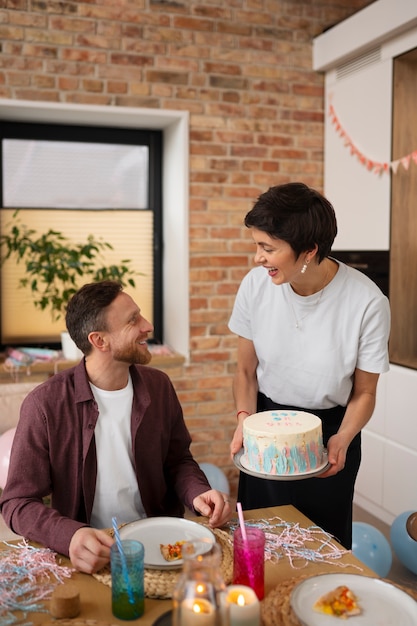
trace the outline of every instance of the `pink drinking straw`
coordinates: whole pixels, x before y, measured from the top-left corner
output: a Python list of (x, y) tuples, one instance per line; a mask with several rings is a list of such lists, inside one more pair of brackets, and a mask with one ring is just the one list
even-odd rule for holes
[(254, 580), (252, 568), (251, 564), (250, 551), (248, 543), (246, 529), (243, 514), (241, 503), (237, 501), (237, 509), (240, 526), (244, 547), (245, 558), (248, 572), (249, 576), (250, 585), (254, 590)]
[(237, 508), (239, 521), (243, 540), (247, 548), (247, 537), (245, 524), (243, 514), (242, 507), (240, 502), (237, 502)]

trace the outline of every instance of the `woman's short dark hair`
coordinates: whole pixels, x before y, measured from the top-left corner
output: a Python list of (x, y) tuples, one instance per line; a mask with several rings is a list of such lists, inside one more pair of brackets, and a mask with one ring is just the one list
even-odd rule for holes
[(116, 281), (103, 281), (99, 282), (86, 284), (82, 287), (73, 295), (68, 304), (66, 314), (66, 326), (69, 333), (74, 342), (84, 355), (88, 355), (91, 351), (92, 347), (88, 339), (89, 334), (94, 331), (102, 331), (107, 330), (106, 317), (105, 315), (106, 309), (123, 289), (121, 284)]
[(303, 252), (313, 249), (316, 244), (318, 248), (317, 258), (320, 263), (329, 254), (337, 233), (337, 223), (335, 214), (332, 204), (322, 195), (317, 191), (300, 182), (294, 182), (271, 187), (265, 193), (261, 194), (251, 210), (247, 213), (244, 222), (247, 227), (252, 227), (265, 232), (273, 238), (277, 238), (287, 242), (295, 252), (296, 258)]

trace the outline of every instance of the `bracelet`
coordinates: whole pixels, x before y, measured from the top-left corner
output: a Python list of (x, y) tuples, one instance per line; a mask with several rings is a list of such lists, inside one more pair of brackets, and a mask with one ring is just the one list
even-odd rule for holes
[(249, 416), (251, 414), (245, 410), (241, 410), (237, 412), (236, 417), (236, 418), (240, 417), (238, 416), (243, 413)]

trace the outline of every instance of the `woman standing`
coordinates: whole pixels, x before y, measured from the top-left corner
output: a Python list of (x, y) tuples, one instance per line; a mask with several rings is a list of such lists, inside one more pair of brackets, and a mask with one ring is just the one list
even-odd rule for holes
[(269, 480), (240, 473), (238, 498), (245, 510), (291, 503), (350, 550), (352, 541), (352, 507), (354, 486), (361, 459), (360, 433), (373, 414), (379, 374), (389, 370), (388, 345), (390, 314), (388, 300), (374, 283), (362, 273), (339, 262), (329, 256), (338, 229), (332, 204), (318, 192), (301, 183), (290, 183), (271, 188), (260, 196), (243, 223), (250, 229), (256, 247), (255, 262), (258, 266), (246, 275), (239, 288), (229, 325), (230, 330), (238, 335), (238, 358), (233, 387), (238, 423), (231, 444), (232, 456), (242, 448), (242, 423), (249, 414), (274, 408), (302, 410), (316, 414), (322, 419), (324, 444), (328, 453), (329, 469), (319, 477), (290, 481)]

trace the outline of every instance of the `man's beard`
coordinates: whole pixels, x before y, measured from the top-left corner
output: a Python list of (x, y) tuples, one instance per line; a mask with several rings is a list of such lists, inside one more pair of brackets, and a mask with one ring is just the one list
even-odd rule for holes
[(124, 362), (124, 363), (135, 364), (147, 365), (151, 360), (152, 356), (149, 350), (143, 351), (143, 349), (126, 348), (124, 349), (120, 349), (113, 352), (113, 356), (114, 360)]

